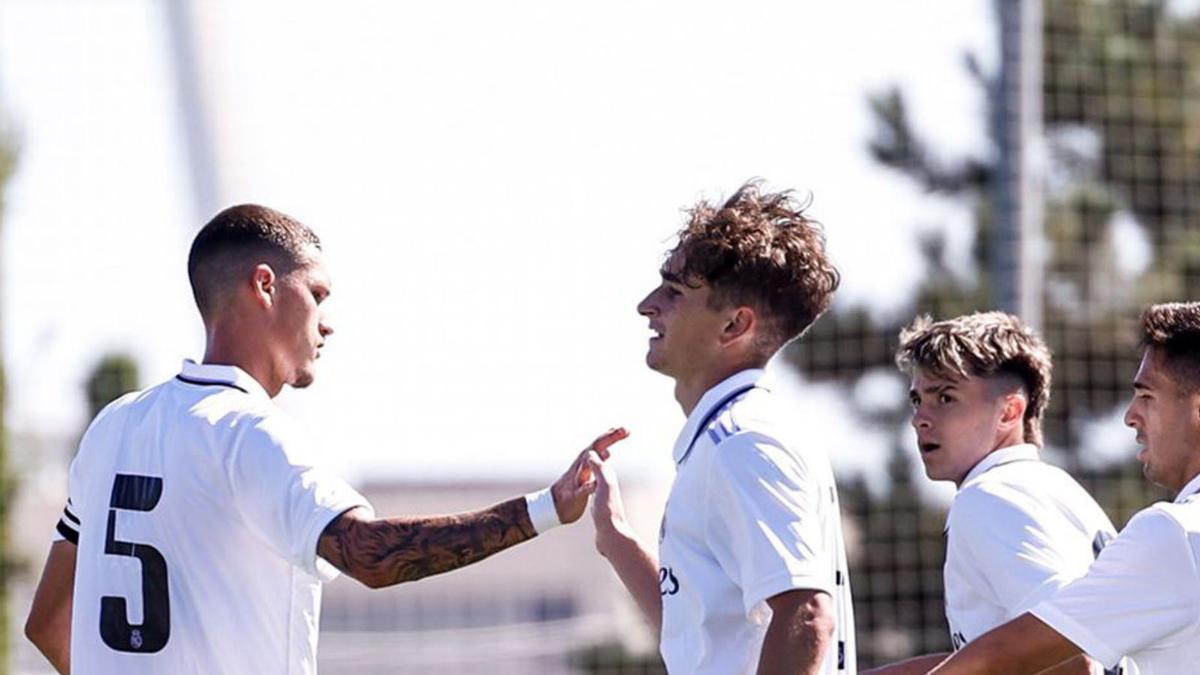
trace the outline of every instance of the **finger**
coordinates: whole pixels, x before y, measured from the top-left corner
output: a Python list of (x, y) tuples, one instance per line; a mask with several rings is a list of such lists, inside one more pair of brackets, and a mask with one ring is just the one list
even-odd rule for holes
[(600, 456), (594, 451), (589, 450), (581, 457), (576, 470), (576, 485), (583, 485), (591, 480), (596, 470), (602, 463)]
[(602, 458), (607, 459), (609, 455), (609, 447), (618, 442), (628, 437), (628, 431), (622, 427), (618, 427), (610, 430), (596, 439), (591, 445), (591, 449), (596, 451)]

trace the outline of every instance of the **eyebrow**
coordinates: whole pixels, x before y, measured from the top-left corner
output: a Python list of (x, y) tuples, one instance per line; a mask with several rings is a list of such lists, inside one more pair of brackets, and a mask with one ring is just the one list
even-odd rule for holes
[(682, 278), (678, 275), (665, 269), (660, 270), (660, 275), (662, 279), (668, 282), (683, 284)]
[(915, 388), (910, 388), (909, 397), (922, 393), (929, 394), (934, 394), (957, 388), (955, 384), (951, 383), (952, 384), (930, 385), (920, 392)]
[(1136, 381), (1132, 384), (1134, 389), (1140, 391), (1144, 390), (1148, 391), (1153, 389), (1150, 385), (1140, 381)]

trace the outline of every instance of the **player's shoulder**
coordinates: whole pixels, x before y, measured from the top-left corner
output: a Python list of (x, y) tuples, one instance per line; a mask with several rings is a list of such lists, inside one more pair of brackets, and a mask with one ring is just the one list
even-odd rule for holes
[(759, 396), (752, 392), (746, 396), (751, 400), (740, 400), (732, 404), (725, 415), (719, 416), (715, 427), (717, 463), (727, 471), (753, 473), (771, 466), (789, 471), (807, 472), (817, 464), (825, 465), (827, 458), (806, 445), (801, 434), (786, 421), (774, 407), (774, 403), (769, 396)]
[(988, 522), (997, 525), (1009, 520), (1018, 521), (1027, 519), (1038, 511), (1037, 496), (1030, 490), (1031, 486), (1022, 482), (1001, 479), (995, 475), (966, 482), (957, 492), (952, 501), (948, 519), (952, 527), (955, 522), (974, 523)]
[(1179, 502), (1157, 502), (1134, 515), (1121, 533), (1132, 532), (1131, 536), (1144, 537), (1148, 539), (1163, 537), (1200, 537), (1200, 500), (1189, 500)]

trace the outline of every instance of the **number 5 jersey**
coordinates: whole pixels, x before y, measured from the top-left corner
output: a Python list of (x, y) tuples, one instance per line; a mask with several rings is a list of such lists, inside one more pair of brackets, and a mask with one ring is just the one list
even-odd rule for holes
[(336, 577), (336, 570), (316, 556), (317, 541), (325, 527), (342, 512), (368, 503), (342, 480), (317, 470), (307, 440), (253, 378), (234, 366), (200, 365), (188, 361), (175, 379), (116, 400), (97, 416), (85, 434), (70, 471), (68, 505), (58, 526), (59, 535), (78, 545), (73, 604), (71, 658), (72, 673), (108, 675), (143, 673), (288, 675), (316, 673), (316, 650), (322, 581)]

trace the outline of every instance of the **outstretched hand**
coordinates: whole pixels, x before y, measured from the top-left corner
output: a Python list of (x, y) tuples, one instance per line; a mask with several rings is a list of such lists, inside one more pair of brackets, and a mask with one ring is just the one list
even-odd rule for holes
[(610, 455), (609, 447), (629, 436), (625, 428), (614, 428), (601, 435), (580, 453), (563, 475), (550, 487), (559, 519), (564, 524), (572, 523), (580, 518), (586, 509), (589, 496), (596, 491), (597, 486), (596, 467), (600, 466)]

